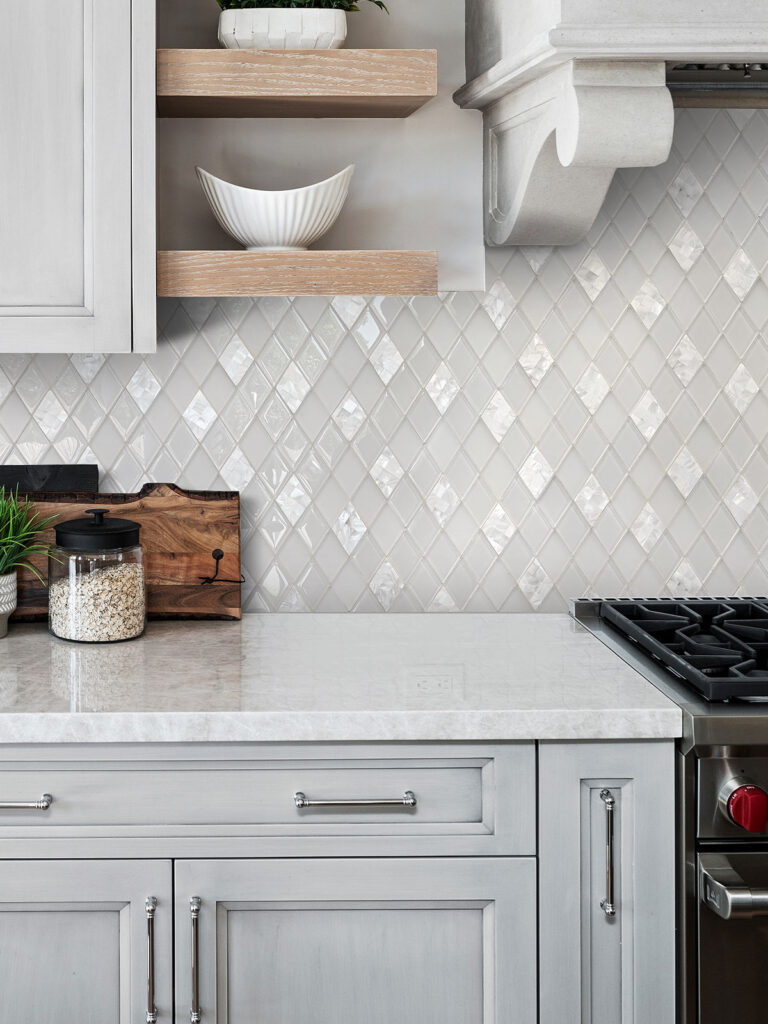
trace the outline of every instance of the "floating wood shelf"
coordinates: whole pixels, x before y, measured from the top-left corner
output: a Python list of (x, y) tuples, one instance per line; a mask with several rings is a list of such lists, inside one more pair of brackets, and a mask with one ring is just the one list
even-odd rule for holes
[(157, 109), (160, 117), (407, 117), (437, 94), (437, 50), (343, 50), (283, 51), (183, 49), (160, 49), (157, 54)]
[(362, 295), (435, 295), (438, 287), (438, 255), (431, 251), (167, 251), (158, 253), (158, 295), (162, 297), (222, 297)]

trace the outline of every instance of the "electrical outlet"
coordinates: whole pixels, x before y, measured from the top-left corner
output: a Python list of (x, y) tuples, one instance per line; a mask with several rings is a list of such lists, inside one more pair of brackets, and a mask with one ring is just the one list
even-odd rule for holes
[(428, 665), (411, 668), (408, 672), (408, 682), (412, 691), (425, 696), (449, 695), (459, 697), (463, 692), (463, 665)]

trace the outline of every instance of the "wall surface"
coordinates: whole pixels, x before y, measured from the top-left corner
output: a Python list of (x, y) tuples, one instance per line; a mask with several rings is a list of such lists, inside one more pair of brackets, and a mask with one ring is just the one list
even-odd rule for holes
[(159, 308), (160, 348), (155, 357), (0, 357), (0, 459), (8, 462), (99, 461), (107, 488), (132, 489), (149, 479), (243, 491), (247, 606), (252, 610), (563, 610), (569, 597), (584, 595), (768, 592), (768, 460), (767, 343), (768, 187), (768, 113), (690, 111), (679, 114), (672, 158), (663, 168), (620, 173), (588, 242), (571, 250), (501, 249), (488, 253), (488, 292), (406, 301), (395, 299), (164, 301)]

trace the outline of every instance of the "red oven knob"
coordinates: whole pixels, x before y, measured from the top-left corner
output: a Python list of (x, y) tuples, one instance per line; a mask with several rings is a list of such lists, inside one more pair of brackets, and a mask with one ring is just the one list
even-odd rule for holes
[(727, 802), (728, 812), (732, 821), (748, 832), (758, 834), (766, 832), (768, 828), (768, 793), (756, 785), (742, 785), (731, 794)]

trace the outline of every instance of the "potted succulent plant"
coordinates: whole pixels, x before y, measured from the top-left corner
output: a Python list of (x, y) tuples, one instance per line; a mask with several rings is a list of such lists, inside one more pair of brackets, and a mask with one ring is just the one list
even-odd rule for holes
[(0, 486), (0, 638), (6, 637), (8, 619), (17, 606), (17, 570), (21, 567), (27, 568), (45, 585), (44, 581), (36, 567), (29, 562), (30, 555), (48, 552), (48, 545), (39, 542), (39, 538), (56, 517), (41, 518), (34, 505), (27, 497), (20, 498), (17, 491), (11, 492)]
[[(227, 48), (260, 49), (334, 49), (343, 46), (347, 33), (346, 13), (360, 9), (356, 0), (217, 0), (222, 10), (219, 23), (219, 42)], [(367, 0), (386, 12), (385, 0)]]

